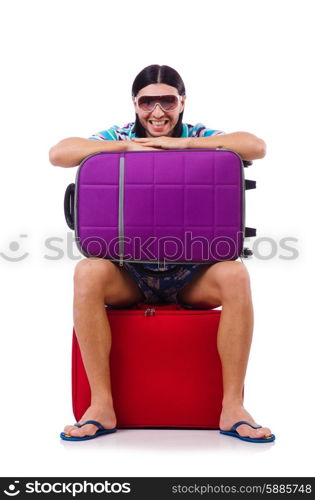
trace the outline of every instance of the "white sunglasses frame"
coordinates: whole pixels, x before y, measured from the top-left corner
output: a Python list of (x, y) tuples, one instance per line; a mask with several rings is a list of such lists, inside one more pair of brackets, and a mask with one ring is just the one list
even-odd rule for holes
[[(157, 105), (159, 105), (163, 111), (168, 112), (170, 112), (175, 111), (183, 100), (183, 96), (182, 95), (174, 94), (164, 94), (160, 95), (144, 95), (133, 97), (135, 103), (142, 112), (145, 112), (150, 113), (154, 111)], [(139, 106), (138, 102), (139, 98), (146, 97), (153, 97), (157, 98), (167, 96), (168, 96), (171, 95), (177, 98), (177, 104), (175, 108), (171, 110), (168, 110), (163, 107), (158, 101), (152, 109), (153, 110), (144, 110), (140, 107)]]

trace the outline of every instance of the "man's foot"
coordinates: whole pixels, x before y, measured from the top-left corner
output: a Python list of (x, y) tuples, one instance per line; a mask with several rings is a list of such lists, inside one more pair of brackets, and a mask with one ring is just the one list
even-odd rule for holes
[[(220, 422), (219, 425), (221, 430), (229, 431), (233, 425), (237, 422), (242, 421), (247, 421), (256, 427), (258, 425), (249, 413), (245, 409), (242, 405), (238, 404), (228, 404), (223, 406), (220, 418)], [(258, 439), (267, 437), (271, 435), (271, 430), (266, 427), (262, 427), (258, 429), (252, 429), (249, 425), (243, 424), (237, 427), (236, 431), (240, 436), (244, 437), (248, 437)]]
[[(95, 420), (103, 425), (105, 429), (112, 429), (116, 427), (116, 417), (112, 405), (101, 406), (91, 405), (84, 414), (78, 423), (82, 423), (88, 420)], [(93, 435), (97, 432), (98, 428), (92, 424), (88, 424), (81, 428), (71, 425), (66, 426), (64, 429), (65, 434), (70, 435), (76, 437), (80, 437)]]

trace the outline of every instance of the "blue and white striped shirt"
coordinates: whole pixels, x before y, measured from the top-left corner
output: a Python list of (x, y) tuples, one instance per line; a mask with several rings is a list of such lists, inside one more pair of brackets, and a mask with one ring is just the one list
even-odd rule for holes
[[(135, 122), (131, 122), (121, 127), (115, 125), (110, 128), (106, 130), (101, 131), (92, 135), (89, 139), (100, 140), (130, 140), (136, 137), (134, 131)], [(181, 137), (201, 137), (224, 134), (224, 132), (218, 130), (214, 130), (207, 128), (201, 123), (194, 125), (183, 123), (182, 126)]]

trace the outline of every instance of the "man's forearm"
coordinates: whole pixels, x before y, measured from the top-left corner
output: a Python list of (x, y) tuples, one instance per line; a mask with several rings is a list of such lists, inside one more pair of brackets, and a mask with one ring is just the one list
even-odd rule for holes
[(246, 132), (236, 132), (234, 133), (217, 135), (206, 137), (193, 137), (187, 139), (187, 148), (222, 148), (229, 149), (237, 153), (245, 160), (253, 160), (263, 158), (266, 153), (266, 147), (265, 142), (254, 135)]
[(127, 141), (94, 140), (72, 137), (74, 138), (68, 138), (61, 141), (50, 149), (49, 154), (49, 159), (52, 164), (56, 166), (67, 167), (73, 167), (79, 165), (83, 159), (92, 154), (105, 151), (125, 151), (127, 146)]

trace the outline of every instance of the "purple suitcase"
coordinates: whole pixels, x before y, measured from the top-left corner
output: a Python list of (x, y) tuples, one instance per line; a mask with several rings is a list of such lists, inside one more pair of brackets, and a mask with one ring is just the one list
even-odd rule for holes
[(66, 191), (64, 204), (66, 220), (70, 228), (75, 230), (76, 242), (80, 251), (86, 256), (95, 256), (121, 262), (174, 263), (204, 263), (236, 259), (240, 256), (248, 256), (252, 252), (243, 248), (244, 238), (257, 235), (255, 228), (245, 228), (245, 190), (255, 188), (255, 181), (244, 180), (244, 167), (252, 162), (243, 162), (238, 153), (228, 150), (197, 149), (193, 150), (172, 150), (106, 153), (98, 153), (85, 158), (78, 169), (75, 184), (70, 184)]

